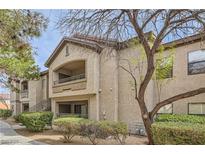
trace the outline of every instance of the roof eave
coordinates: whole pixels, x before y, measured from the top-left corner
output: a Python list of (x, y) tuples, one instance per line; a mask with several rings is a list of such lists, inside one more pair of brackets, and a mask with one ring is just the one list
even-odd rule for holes
[(57, 47), (56, 47), (54, 51), (48, 59), (44, 65), (45, 67), (49, 67), (53, 60), (59, 53), (60, 48), (65, 44), (63, 43), (70, 43), (77, 44), (84, 47), (94, 50), (98, 53), (100, 53), (102, 51), (102, 47), (96, 44), (90, 44), (86, 42), (80, 41), (82, 40), (77, 40), (70, 38), (68, 38), (64, 37), (60, 42)]

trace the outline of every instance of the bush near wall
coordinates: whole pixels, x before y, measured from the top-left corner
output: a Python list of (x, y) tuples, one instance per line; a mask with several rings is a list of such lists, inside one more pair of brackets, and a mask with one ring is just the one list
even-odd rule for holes
[(125, 140), (128, 134), (128, 128), (126, 124), (122, 122), (106, 121), (100, 121), (99, 124), (101, 129), (104, 134), (108, 133), (107, 137), (108, 136), (113, 136), (115, 140), (119, 142), (121, 144), (125, 144)]
[(0, 109), (0, 117), (7, 118), (11, 116), (12, 116), (12, 110)]
[(81, 118), (71, 117), (67, 117), (65, 118), (59, 118), (54, 120), (54, 127), (57, 131), (61, 132), (64, 137), (66, 142), (71, 142), (72, 138), (76, 135), (80, 135), (81, 136), (86, 137), (90, 140), (92, 144), (97, 144), (97, 140), (95, 139), (105, 139), (110, 136), (113, 136), (119, 143), (124, 144), (125, 142), (126, 136), (128, 133), (127, 125), (121, 122), (103, 121), (95, 121)]
[(189, 115), (184, 115), (180, 114), (182, 115), (176, 114), (160, 114), (160, 116), (159, 114), (155, 120), (157, 122), (179, 122), (194, 123), (205, 124), (205, 116)]
[(53, 123), (54, 127), (53, 126), (54, 130), (55, 130), (59, 132), (64, 136), (65, 142), (66, 142), (70, 143), (72, 139), (75, 135), (79, 135), (80, 125), (79, 125), (81, 120), (85, 120), (83, 118), (67, 117), (63, 117), (65, 118), (61, 118), (55, 119)]
[(104, 139), (108, 137), (108, 133), (106, 133), (108, 132), (104, 133), (105, 131), (102, 130), (100, 126), (100, 122), (96, 121), (86, 120), (82, 120), (84, 121), (80, 121), (80, 130), (79, 134), (84, 137), (87, 137), (90, 141), (91, 143), (95, 145), (95, 144), (99, 143), (97, 141), (97, 139), (102, 138), (100, 139)]
[(26, 128), (30, 130), (31, 131), (37, 132), (42, 131), (44, 130), (42, 129), (44, 129), (46, 125), (50, 125), (52, 124), (53, 114), (52, 112), (23, 112), (25, 113), (21, 113), (18, 118), (21, 123), (26, 126)]
[(178, 122), (154, 122), (156, 123), (152, 124), (152, 132), (154, 143), (155, 144), (164, 144), (179, 145), (177, 144), (184, 145), (196, 145), (200, 144), (201, 145), (205, 144), (205, 125), (201, 124), (186, 123)]

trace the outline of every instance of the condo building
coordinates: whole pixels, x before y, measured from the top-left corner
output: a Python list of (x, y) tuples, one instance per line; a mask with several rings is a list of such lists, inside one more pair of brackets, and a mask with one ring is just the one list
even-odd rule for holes
[[(35, 111), (50, 110), (57, 116), (72, 114), (76, 114), (94, 120), (101, 120), (105, 119), (115, 121), (122, 121), (128, 124), (129, 128), (134, 130), (137, 125), (142, 124), (141, 113), (137, 102), (135, 99), (135, 90), (133, 86), (133, 80), (130, 74), (123, 69), (122, 67), (128, 70), (134, 70), (133, 74), (135, 75), (139, 84), (145, 67), (139, 70), (139, 67), (136, 67), (138, 61), (136, 59), (141, 57), (142, 49), (141, 45), (131, 45), (133, 40), (138, 39), (135, 38), (122, 42), (111, 40), (104, 40), (99, 38), (88, 36), (78, 35), (71, 37), (64, 37), (60, 42), (46, 62), (45, 65), (49, 70), (42, 72), (39, 80), (25, 81), (23, 80), (16, 83), (21, 93), (11, 92), (11, 102), (14, 106), (14, 114), (18, 114), (24, 111)], [(159, 81), (152, 79), (149, 84), (145, 96), (145, 100), (149, 110), (153, 109), (156, 103), (169, 97), (205, 86), (205, 47), (203, 37), (199, 34), (163, 44), (165, 61), (167, 56), (173, 55), (173, 62), (170, 71), (164, 79)], [(205, 114), (205, 94), (201, 94), (196, 96), (180, 100), (170, 105), (168, 105), (160, 109), (159, 113), (194, 114)], [(147, 32), (147, 37), (151, 34)], [(156, 61), (158, 53), (156, 53)]]

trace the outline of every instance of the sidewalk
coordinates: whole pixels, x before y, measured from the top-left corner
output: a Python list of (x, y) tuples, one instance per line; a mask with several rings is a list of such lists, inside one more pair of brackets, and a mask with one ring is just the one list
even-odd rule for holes
[(1, 119), (0, 121), (0, 145), (28, 145), (45, 145), (45, 143), (38, 142), (26, 137), (20, 135), (16, 133), (12, 127), (8, 124), (7, 123), (2, 121)]

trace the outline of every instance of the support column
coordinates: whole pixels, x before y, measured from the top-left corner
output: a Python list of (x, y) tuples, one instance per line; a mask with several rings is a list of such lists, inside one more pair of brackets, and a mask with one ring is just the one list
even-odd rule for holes
[(51, 99), (51, 111), (53, 112), (54, 116), (55, 118), (56, 116), (56, 101), (53, 99)]

